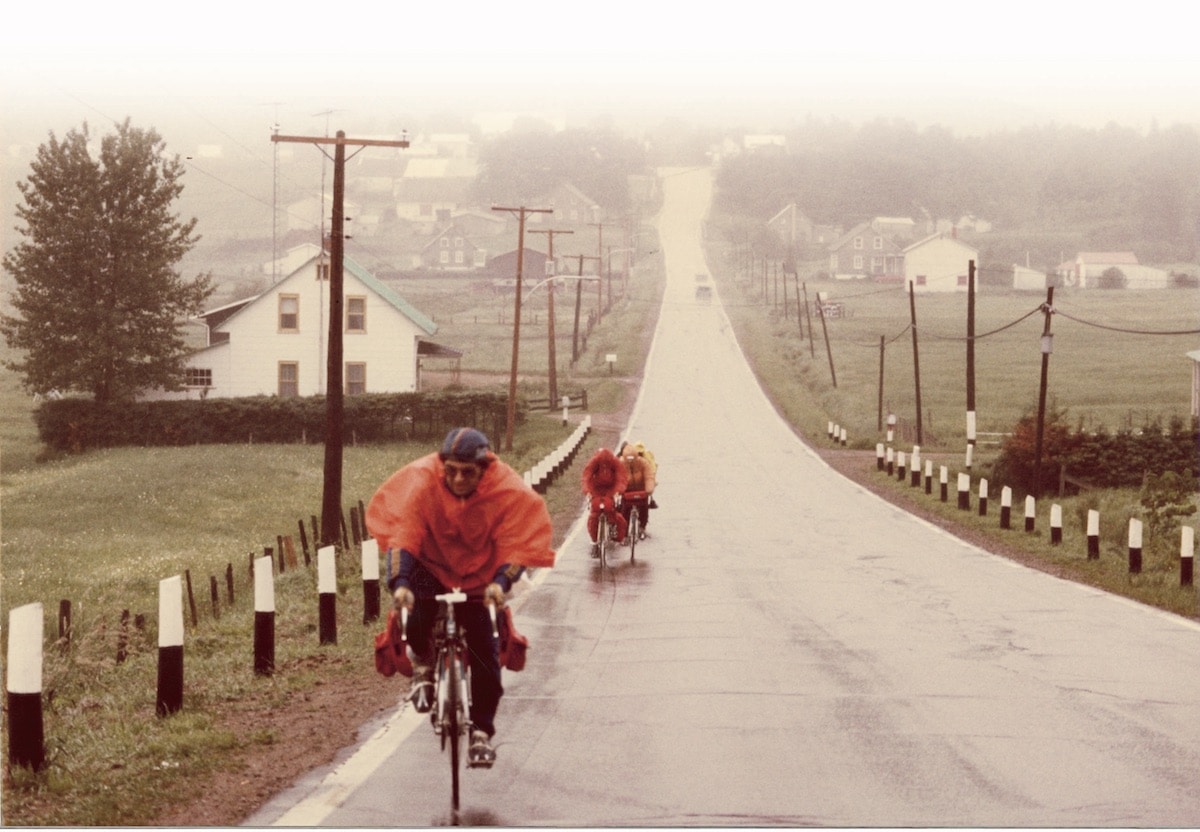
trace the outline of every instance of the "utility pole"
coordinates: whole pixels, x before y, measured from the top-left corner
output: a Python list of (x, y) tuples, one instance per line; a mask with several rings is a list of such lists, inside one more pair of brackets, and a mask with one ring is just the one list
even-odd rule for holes
[(322, 145), (334, 144), (334, 184), (330, 249), (330, 293), (329, 342), (327, 362), (326, 423), (322, 515), (320, 532), (321, 544), (337, 546), (340, 540), (344, 412), (343, 362), (344, 205), (346, 145), (359, 147), (374, 146), (408, 148), (410, 144), (406, 136), (399, 140), (346, 139), (344, 131), (338, 131), (335, 137), (309, 137), (272, 134), (272, 142), (315, 143), (328, 156)]
[(976, 403), (975, 372), (975, 291), (976, 269), (974, 260), (969, 260), (967, 318), (966, 373), (967, 444), (965, 466), (969, 472), (972, 468), (976, 439)]
[[(597, 258), (598, 264), (597, 269), (598, 275), (602, 269), (603, 257), (603, 223), (588, 223), (598, 229), (598, 239)], [(611, 307), (611, 269), (610, 267), (609, 278), (609, 303)], [(601, 293), (600, 309), (598, 315), (602, 317), (604, 311), (602, 295)]]
[[(577, 282), (574, 315), (574, 324), (572, 344), (572, 365), (577, 361), (579, 354), (579, 336), (582, 294), (582, 288), (583, 282), (580, 278)], [(600, 259), (579, 254), (573, 256), (578, 258), (578, 269), (577, 274), (582, 279), (583, 271), (583, 261), (586, 259)]]
[(1052, 349), (1053, 337), (1051, 331), (1052, 316), (1054, 312), (1053, 303), (1054, 286), (1048, 286), (1046, 302), (1043, 307), (1044, 315), (1044, 327), (1041, 339), (1041, 348), (1042, 356), (1040, 376), (1039, 397), (1036, 432), (1033, 496), (1038, 499), (1041, 495), (1041, 473), (1046, 402), (1048, 383), (1048, 364)]
[[(552, 410), (558, 405), (555, 332), (554, 286), (551, 281), (547, 286), (548, 294), (548, 371), (549, 403)], [(547, 229), (549, 230), (534, 230), (529, 233), (546, 234), (548, 239), (548, 257), (553, 271), (555, 263), (553, 242), (555, 234), (574, 234), (572, 230)], [(546, 277), (553, 277), (551, 273)]]
[(511, 368), (506, 417), (506, 426), (503, 450), (511, 452), (515, 425), (516, 395), (518, 364), (521, 304), (523, 277), (523, 257), (526, 216), (531, 213), (553, 213), (553, 209), (540, 209), (523, 207), (505, 207), (493, 206), (492, 210), (514, 212), (518, 217), (519, 223), (514, 314), (514, 327)]
[(919, 367), (918, 338), (915, 305), (915, 296), (914, 281), (909, 282), (911, 328), (912, 334), (914, 371), (917, 445), (923, 445), (922, 424), (922, 406)]

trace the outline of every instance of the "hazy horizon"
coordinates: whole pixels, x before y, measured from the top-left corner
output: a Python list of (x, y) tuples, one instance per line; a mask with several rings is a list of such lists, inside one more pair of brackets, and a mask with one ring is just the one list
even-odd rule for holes
[(1035, 124), (1120, 125), (1138, 129), (1200, 123), (1200, 56), (1194, 42), (1196, 10), (1155, 1), (1138, 5), (1139, 16), (1080, 13), (1050, 4), (1016, 3), (977, 11), (942, 2), (908, 8), (866, 1), (849, 11), (802, 4), (782, 10), (757, 0), (714, 14), (619, 1), (603, 7), (573, 8), (540, 0), (511, 7), (466, 3), (450, 14), (431, 7), (401, 8), (368, 2), (325, 13), (265, 11), (222, 1), (181, 10), (138, 1), (66, 10), (46, 7), (9, 10), (0, 40), (6, 143), (38, 141), (88, 121), (99, 130), (128, 116), (138, 126), (160, 126), (198, 117), (221, 129), (260, 131), (264, 147), (276, 120), (283, 132), (366, 131), (385, 120), (447, 112), (478, 122), (527, 115), (567, 124), (605, 117), (618, 126), (660, 124), (666, 120), (768, 131), (808, 117), (862, 121), (897, 118), (966, 135)]

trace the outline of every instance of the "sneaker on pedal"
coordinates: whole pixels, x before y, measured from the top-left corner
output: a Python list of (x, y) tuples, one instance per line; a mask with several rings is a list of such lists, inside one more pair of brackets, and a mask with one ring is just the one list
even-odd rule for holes
[(431, 711), (433, 704), (434, 687), (432, 680), (432, 666), (414, 664), (414, 672), (409, 694), (409, 699), (418, 713), (427, 713)]
[(646, 540), (647, 534), (644, 529), (639, 529), (638, 536), (638, 541)]
[(590, 558), (599, 558), (600, 554), (600, 550), (599, 543), (592, 543), (590, 551)]
[(491, 768), (497, 757), (486, 732), (479, 730), (472, 730), (471, 739), (468, 751), (468, 766), (474, 768)]

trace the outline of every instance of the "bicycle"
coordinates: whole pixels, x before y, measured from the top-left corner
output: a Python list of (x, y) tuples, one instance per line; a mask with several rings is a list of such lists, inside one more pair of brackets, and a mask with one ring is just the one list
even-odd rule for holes
[(597, 529), (596, 541), (599, 551), (599, 561), (602, 570), (607, 568), (607, 556), (611, 535), (616, 532), (610, 528), (605, 504), (602, 500), (599, 507), (600, 511)]
[[(458, 625), (454, 613), (454, 605), (468, 601), (467, 594), (456, 588), (449, 592), (434, 596), (443, 606), (434, 629), (435, 661), (433, 707), (429, 713), (435, 736), (439, 737), (442, 751), (449, 749), (451, 773), (451, 798), (453, 824), (457, 826), (460, 803), (460, 776), (463, 738), (468, 737), (471, 729), (470, 716), (471, 695), (469, 654), (464, 629)], [(495, 606), (487, 604), (493, 628), (493, 636), (498, 638)], [(402, 612), (402, 633), (407, 622), (408, 612), (406, 608)]]
[(640, 517), (640, 507), (648, 504), (648, 494), (642, 491), (625, 492), (622, 496), (622, 505), (628, 503), (630, 507), (628, 516), (627, 533), (627, 539), (629, 543), (631, 563), (634, 559), (637, 542), (641, 539), (643, 533)]

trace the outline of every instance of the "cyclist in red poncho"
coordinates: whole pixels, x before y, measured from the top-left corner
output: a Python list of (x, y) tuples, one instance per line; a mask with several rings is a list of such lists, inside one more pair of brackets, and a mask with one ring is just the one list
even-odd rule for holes
[(584, 468), (582, 475), (582, 490), (589, 498), (589, 515), (587, 521), (588, 532), (592, 541), (591, 557), (599, 557), (599, 547), (597, 536), (600, 513), (604, 512), (610, 525), (617, 530), (618, 542), (624, 543), (627, 529), (627, 520), (614, 505), (615, 497), (624, 492), (629, 476), (626, 467), (610, 450), (602, 448), (597, 451)]
[(379, 488), (366, 509), (366, 524), (381, 550), (398, 556), (398, 570), (387, 578), (397, 606), (412, 609), (408, 625), (409, 645), (415, 655), (411, 697), (417, 711), (428, 712), (432, 705), (433, 626), (439, 609), (434, 596), (457, 587), (473, 598), (456, 609), (457, 620), (465, 627), (471, 659), (471, 741), (468, 751), (469, 765), (489, 768), (496, 757), (490, 741), (495, 732), (494, 717), (503, 692), (497, 644), (484, 601), (503, 607), (507, 592), (526, 567), (552, 567), (557, 554), (551, 549), (553, 530), (546, 504), (515, 470), (492, 454), (486, 436), (473, 428), (456, 428), (448, 434), (440, 451), (420, 458), (399, 469)]

